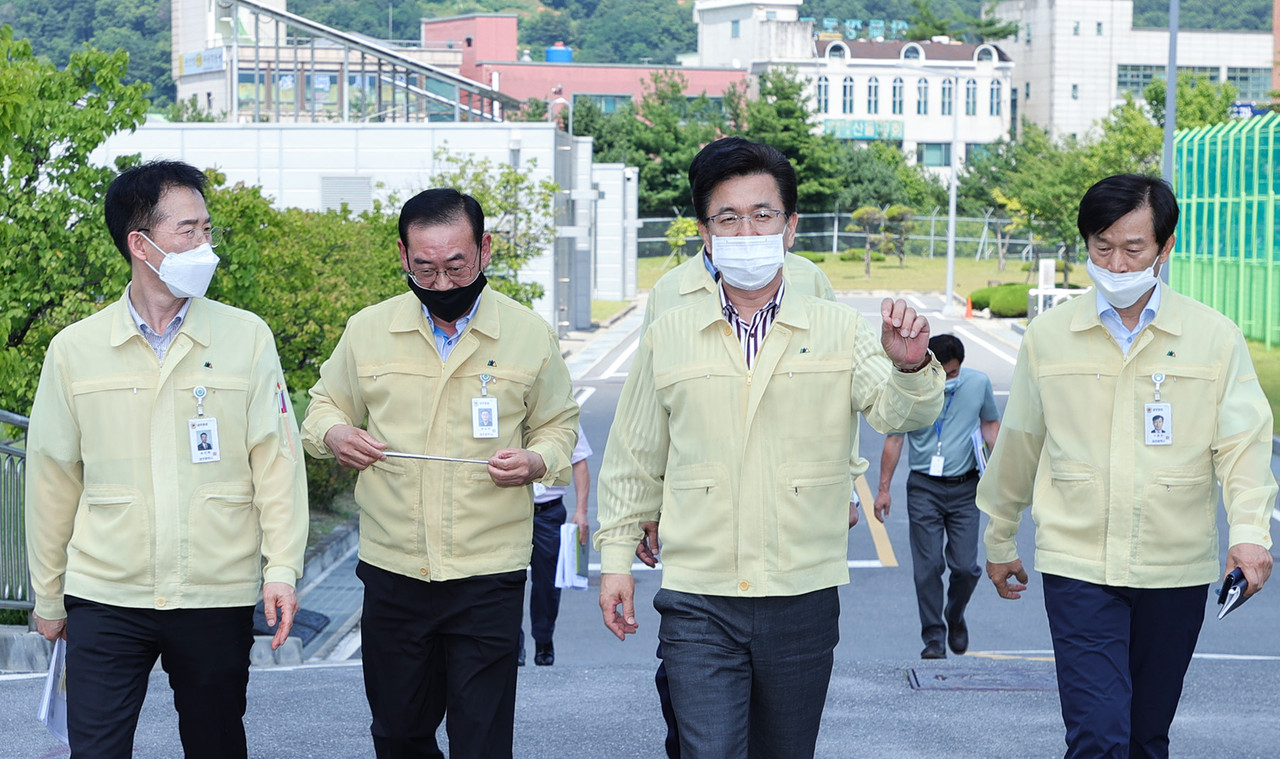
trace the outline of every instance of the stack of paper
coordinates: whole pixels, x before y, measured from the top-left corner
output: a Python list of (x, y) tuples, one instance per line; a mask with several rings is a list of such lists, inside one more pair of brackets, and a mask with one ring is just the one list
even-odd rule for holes
[(586, 589), (588, 585), (588, 553), (587, 546), (579, 543), (578, 526), (572, 523), (566, 523), (560, 527), (560, 545), (555, 578), (555, 587), (564, 588)]
[(54, 736), (64, 743), (69, 745), (66, 720), (67, 714), (65, 662), (66, 644), (64, 638), (55, 641), (43, 697), (38, 714), (40, 720)]

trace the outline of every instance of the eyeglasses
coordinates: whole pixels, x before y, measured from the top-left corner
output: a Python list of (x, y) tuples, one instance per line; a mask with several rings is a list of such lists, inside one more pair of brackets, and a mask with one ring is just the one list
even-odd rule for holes
[[(212, 248), (217, 248), (226, 240), (229, 230), (224, 227), (213, 227), (197, 228), (193, 227), (184, 231), (180, 231), (169, 233), (174, 237), (187, 242), (190, 246), (188, 250), (195, 247), (206, 240)], [(136, 231), (147, 233), (153, 232), (151, 228), (140, 228)], [(200, 233), (199, 238), (196, 233)]]
[(454, 264), (441, 269), (429, 268), (408, 271), (409, 277), (420, 287), (426, 288), (434, 286), (442, 274), (455, 284), (463, 285), (468, 283), (470, 279), (470, 274), (475, 268), (475, 264)]
[(736, 234), (746, 228), (764, 234), (776, 234), (784, 226), (787, 216), (787, 212), (776, 209), (757, 209), (748, 214), (742, 215), (730, 212), (718, 214), (707, 218), (706, 222), (712, 232), (718, 235), (725, 236)]

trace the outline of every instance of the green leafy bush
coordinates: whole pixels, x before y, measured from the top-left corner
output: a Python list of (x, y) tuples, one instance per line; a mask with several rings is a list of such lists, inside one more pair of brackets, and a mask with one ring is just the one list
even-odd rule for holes
[(805, 258), (816, 264), (820, 264), (826, 259), (826, 254), (824, 253), (809, 251), (791, 251), (795, 254)]
[(990, 309), (992, 315), (1005, 318), (1026, 316), (1027, 306), (1027, 293), (1034, 285), (1026, 283), (1013, 283), (983, 288), (973, 291), (969, 297), (975, 310)]
[[(865, 261), (865, 248), (848, 248), (840, 254), (840, 261)], [(882, 252), (873, 250), (871, 254), (871, 260), (874, 262), (881, 262), (885, 260), (885, 256)]]

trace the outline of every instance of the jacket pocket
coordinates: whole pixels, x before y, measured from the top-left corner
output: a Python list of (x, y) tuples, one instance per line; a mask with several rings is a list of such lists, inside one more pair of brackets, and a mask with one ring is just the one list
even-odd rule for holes
[(499, 488), (492, 480), (487, 471), (479, 465), (460, 465), (454, 476), (455, 490), (447, 505), (448, 521), (442, 528), (446, 531), (446, 555), (453, 557), (475, 557), (487, 554), (508, 554), (514, 549), (528, 549), (532, 540), (532, 501), (530, 488)]
[(1183, 565), (1217, 560), (1217, 501), (1216, 485), (1210, 466), (1157, 468), (1153, 471), (1144, 489), (1139, 518), (1139, 540), (1135, 559), (1142, 564), (1161, 565)]
[(692, 571), (733, 571), (738, 541), (738, 522), (733, 503), (734, 496), (724, 469), (720, 464), (697, 464), (677, 467), (666, 474), (663, 505), (659, 522), (659, 527), (664, 556), (673, 563)]
[(384, 547), (416, 554), (419, 550), (418, 531), (420, 495), (422, 476), (419, 471), (411, 471), (410, 467), (417, 469), (428, 466), (430, 462), (411, 460), (375, 460), (372, 465), (359, 473), (355, 489), (355, 498), (360, 507), (360, 538)]
[(193, 493), (188, 516), (188, 581), (194, 585), (229, 585), (260, 581), (261, 549), (261, 536), (257, 510), (254, 505), (252, 486), (242, 483), (220, 482), (203, 485)]
[(116, 582), (126, 585), (147, 585), (151, 584), (152, 548), (151, 523), (148, 507), (137, 488), (126, 485), (87, 484), (77, 513), (72, 536), (68, 546), (68, 569), (100, 581)]
[(1033, 518), (1037, 527), (1036, 547), (1047, 552), (1094, 561), (1102, 560), (1105, 550), (1105, 538), (1107, 519), (1106, 499), (1103, 485), (1092, 466), (1087, 464), (1069, 461), (1053, 464), (1049, 474), (1049, 492), (1033, 506)]
[(818, 462), (800, 462), (785, 464), (779, 468), (776, 511), (778, 539), (779, 570), (785, 571), (800, 571), (820, 566), (847, 557), (848, 525), (848, 505), (852, 489), (848, 459)]

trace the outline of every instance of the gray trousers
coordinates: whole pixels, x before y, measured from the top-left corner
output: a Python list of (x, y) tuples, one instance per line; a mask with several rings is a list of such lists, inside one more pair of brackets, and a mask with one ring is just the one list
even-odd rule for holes
[[(912, 470), (907, 481), (907, 508), (910, 525), (909, 532), (922, 639), (926, 643), (944, 641), (947, 625), (962, 621), (966, 607), (981, 576), (977, 561), (979, 513), (974, 502), (979, 479), (975, 477), (960, 483), (945, 483)], [(942, 576), (945, 568), (951, 571), (944, 604)]]
[(838, 640), (839, 597), (835, 587), (796, 596), (751, 598), (698, 595), (663, 589), (654, 596), (654, 606), (660, 613), (659, 641), (678, 729), (681, 759), (802, 759), (813, 756), (833, 664), (833, 650)]

